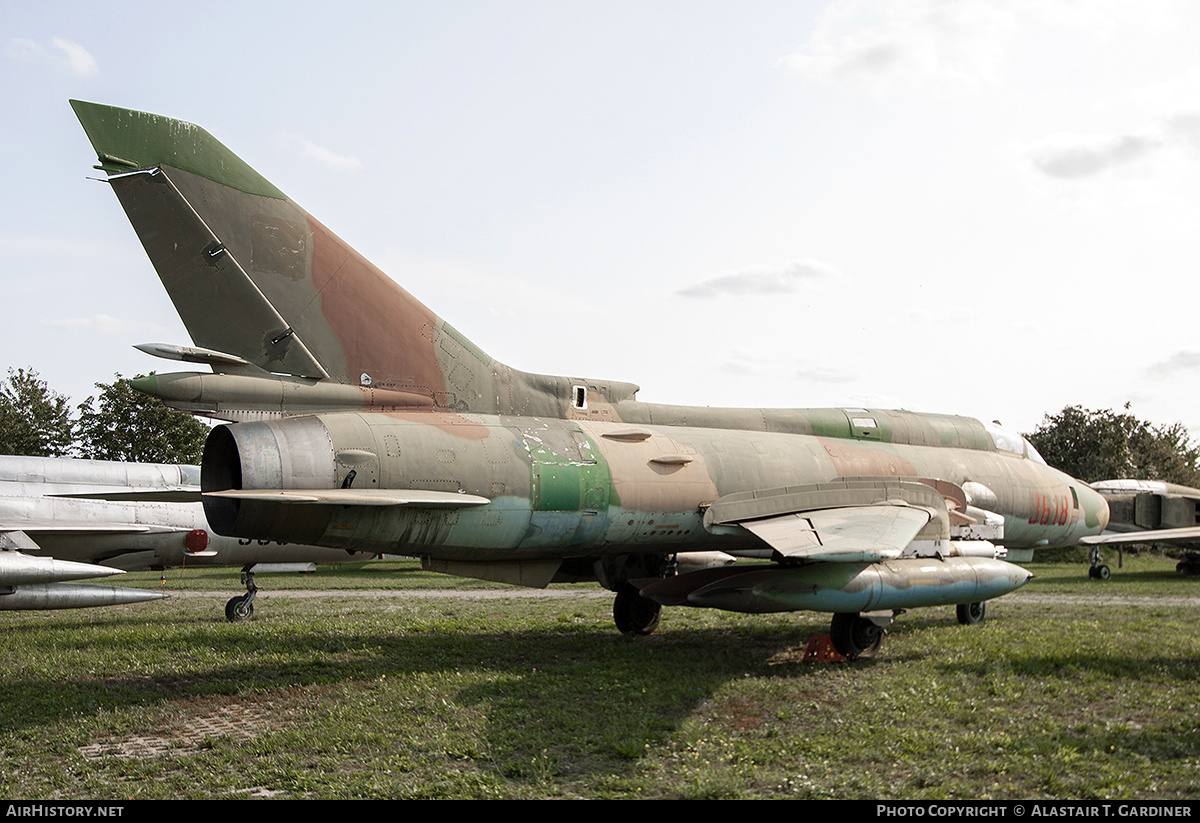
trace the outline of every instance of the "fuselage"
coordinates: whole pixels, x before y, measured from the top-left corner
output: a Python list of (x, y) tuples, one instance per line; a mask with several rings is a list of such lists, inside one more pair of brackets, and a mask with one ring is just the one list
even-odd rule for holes
[[(1086, 485), (1026, 455), (999, 449), (976, 420), (861, 410), (859, 424), (871, 416), (876, 432), (858, 437), (850, 425), (844, 437), (795, 432), (436, 412), (394, 413), (341, 412), (222, 427), (213, 432), (204, 460), (204, 490), (230, 489), (417, 489), (486, 497), (486, 505), (433, 509), (397, 507), (303, 506), (292, 503), (205, 500), (208, 519), (219, 532), (235, 535), (266, 534), (289, 541), (464, 560), (514, 560), (647, 552), (740, 551), (763, 547), (752, 534), (705, 530), (704, 510), (726, 494), (862, 477), (936, 479), (970, 491), (976, 508), (1003, 517), (1005, 546), (1029, 548), (1069, 545), (1104, 528), (1108, 514), (1104, 500)], [(876, 439), (886, 421), (890, 442)]]

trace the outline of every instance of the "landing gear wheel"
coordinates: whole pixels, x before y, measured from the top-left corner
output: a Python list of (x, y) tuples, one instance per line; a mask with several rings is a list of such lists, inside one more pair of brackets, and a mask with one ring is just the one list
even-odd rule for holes
[(237, 622), (248, 619), (253, 616), (253, 602), (257, 593), (257, 587), (254, 582), (253, 568), (255, 564), (248, 564), (242, 568), (241, 583), (246, 586), (246, 594), (231, 598), (227, 603), (225, 609), (226, 618), (230, 622)]
[(986, 606), (985, 602), (978, 602), (974, 603), (968, 603), (958, 604), (956, 608), (956, 613), (958, 622), (963, 625), (973, 625), (981, 623), (985, 619)]
[(250, 618), (253, 614), (253, 605), (250, 601), (247, 595), (232, 597), (227, 603), (225, 609), (225, 613), (226, 617), (229, 622), (239, 622)]
[(1200, 575), (1200, 555), (1193, 553), (1188, 553), (1176, 564), (1176, 571), (1187, 576), (1195, 576)]
[(1089, 557), (1090, 565), (1088, 573), (1090, 579), (1102, 580), (1106, 580), (1110, 579), (1111, 573), (1108, 567), (1100, 562), (1101, 558), (1100, 552), (1098, 546), (1092, 546), (1089, 552)]
[(661, 604), (642, 596), (634, 586), (626, 583), (617, 592), (613, 608), (614, 620), (619, 631), (626, 635), (643, 636), (653, 633), (660, 621), (662, 608)]
[(835, 649), (849, 660), (872, 658), (879, 650), (885, 630), (871, 620), (856, 613), (835, 613), (832, 618), (830, 636)]

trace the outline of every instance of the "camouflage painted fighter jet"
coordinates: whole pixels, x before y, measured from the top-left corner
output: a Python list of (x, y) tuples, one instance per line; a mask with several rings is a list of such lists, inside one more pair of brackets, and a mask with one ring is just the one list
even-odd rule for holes
[[(205, 449), (202, 478), (206, 514), (217, 533), (420, 556), (428, 569), (530, 586), (592, 578), (616, 593), (614, 616), (621, 631), (643, 635), (657, 627), (662, 603), (760, 613), (808, 609), (833, 613), (831, 636), (837, 649), (850, 658), (872, 654), (895, 613), (911, 607), (956, 604), (962, 623), (981, 620), (985, 601), (1021, 586), (1030, 574), (1003, 559), (1007, 551), (1067, 545), (1105, 528), (1108, 506), (1095, 490), (1047, 466), (1023, 438), (965, 417), (863, 409), (718, 409), (640, 403), (632, 383), (524, 373), (494, 360), (397, 285), (202, 129), (167, 117), (72, 101), (109, 181), (192, 337), (194, 347), (149, 344), (143, 350), (209, 366), (213, 373), (191, 372), (144, 378), (136, 386), (181, 409), (237, 422), (214, 429)], [(676, 575), (676, 558), (703, 551), (720, 551), (756, 562)]]
[(254, 573), (272, 570), (265, 564), (360, 563), (373, 555), (313, 546), (282, 545), (266, 541), (213, 535), (198, 501), (200, 468), (196, 466), (0, 455), (0, 610), (63, 609), (132, 603), (160, 599), (168, 595), (155, 591), (66, 582), (143, 570), (200, 566), (242, 566), (247, 593), (230, 599), (225, 614), (232, 621), (251, 616), (256, 591)]

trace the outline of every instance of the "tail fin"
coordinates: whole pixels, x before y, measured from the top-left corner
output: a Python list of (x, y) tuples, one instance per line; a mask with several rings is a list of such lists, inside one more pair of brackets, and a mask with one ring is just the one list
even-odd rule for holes
[(400, 392), (429, 399), (435, 406), (483, 410), (496, 381), (510, 382), (509, 370), (491, 359), (317, 221), (202, 128), (161, 116), (73, 100), (74, 108), (121, 203), (196, 346), (234, 357), (211, 361), (214, 371), (254, 375), (281, 374)]

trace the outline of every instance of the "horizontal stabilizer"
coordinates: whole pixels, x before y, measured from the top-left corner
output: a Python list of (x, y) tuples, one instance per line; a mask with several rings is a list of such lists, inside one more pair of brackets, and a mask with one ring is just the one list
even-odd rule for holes
[(206, 492), (203, 497), (243, 500), (247, 501), (362, 506), (407, 506), (439, 508), (482, 505), (491, 502), (486, 498), (475, 495), (423, 490), (350, 489), (295, 490), (289, 489), (268, 489), (264, 490), (230, 490)]

